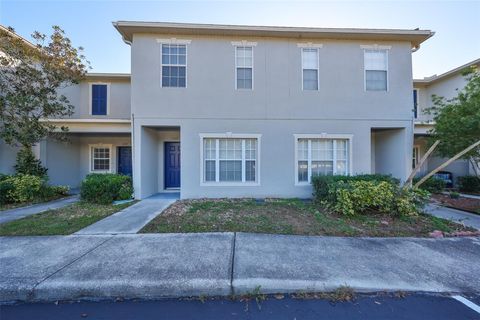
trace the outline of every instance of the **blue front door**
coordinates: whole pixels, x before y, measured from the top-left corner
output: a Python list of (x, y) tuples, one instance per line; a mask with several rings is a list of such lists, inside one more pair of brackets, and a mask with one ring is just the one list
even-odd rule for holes
[(127, 175), (131, 176), (132, 174), (132, 154), (131, 147), (129, 146), (127, 147), (118, 147), (118, 158), (117, 173)]
[(165, 142), (165, 188), (180, 188), (180, 142)]

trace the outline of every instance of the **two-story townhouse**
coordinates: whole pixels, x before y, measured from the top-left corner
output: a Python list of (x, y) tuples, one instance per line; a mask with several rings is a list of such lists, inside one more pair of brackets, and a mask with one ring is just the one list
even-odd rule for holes
[(404, 180), (411, 170), (413, 126), (412, 105), (412, 77), (411, 54), (434, 33), (427, 30), (390, 30), (299, 28), (134, 22), (119, 21), (113, 24), (131, 47), (131, 104), (134, 157), (133, 175), (136, 199), (167, 190), (180, 190), (182, 198), (217, 197), (311, 197), (311, 176), (318, 174), (386, 173)]
[[(433, 115), (426, 113), (425, 110), (433, 105), (432, 96), (434, 95), (444, 97), (448, 99), (455, 97), (459, 90), (463, 89), (466, 83), (466, 79), (462, 75), (462, 71), (466, 68), (472, 67), (480, 68), (480, 58), (466, 64), (448, 71), (442, 74), (429, 77), (422, 79), (413, 79), (414, 87), (413, 95), (414, 103), (414, 116), (415, 122), (412, 167), (416, 166), (421, 158), (427, 150), (427, 141), (428, 133), (434, 126)], [(475, 174), (474, 169), (469, 161), (465, 160), (457, 160), (443, 169), (444, 171), (451, 172), (454, 180), (460, 176)], [(418, 175), (422, 175), (431, 171), (449, 159), (447, 159), (434, 155), (429, 158), (419, 171)]]

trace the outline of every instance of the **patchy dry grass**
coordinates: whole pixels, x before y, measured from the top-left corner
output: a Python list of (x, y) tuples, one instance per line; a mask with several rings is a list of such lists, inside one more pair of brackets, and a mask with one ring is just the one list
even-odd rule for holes
[(135, 202), (132, 202), (120, 205), (101, 205), (81, 201), (59, 209), (51, 210), (13, 221), (2, 224), (0, 224), (0, 236), (16, 236), (49, 235), (66, 235), (71, 234), (95, 222), (104, 218), (129, 206)]
[(146, 233), (158, 233), (181, 232), (189, 233), (202, 232), (241, 232), (308, 235), (343, 236), (367, 236), (380, 237), (403, 236), (428, 236), (428, 233), (437, 230), (446, 232), (471, 230), (462, 226), (449, 221), (426, 215), (407, 217), (401, 217), (373, 212), (368, 214), (351, 217), (344, 216), (330, 211), (313, 203), (309, 203), (296, 199), (268, 199), (264, 202), (258, 202), (253, 199), (204, 199), (200, 200), (186, 200), (178, 201), (172, 205), (139, 232)]

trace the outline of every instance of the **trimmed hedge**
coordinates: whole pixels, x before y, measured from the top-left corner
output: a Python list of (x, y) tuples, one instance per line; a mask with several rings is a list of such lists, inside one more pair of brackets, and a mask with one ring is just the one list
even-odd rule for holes
[(116, 174), (89, 174), (82, 183), (81, 188), (81, 199), (84, 200), (95, 203), (105, 204), (109, 204), (117, 200), (124, 200), (131, 199), (133, 192), (132, 179), (128, 176)]
[[(431, 193), (441, 193), (445, 190), (446, 186), (446, 182), (443, 180), (439, 178), (432, 176), (419, 186), (419, 188), (427, 191)], [(413, 180), (413, 184), (415, 184), (422, 178), (414, 178)]]
[(457, 178), (457, 183), (460, 191), (465, 192), (480, 192), (480, 177), (474, 176), (462, 176)]
[(385, 175), (360, 175), (358, 176), (320, 176), (312, 178), (315, 200), (320, 202), (326, 204), (333, 209), (345, 215), (354, 215), (364, 213), (368, 211), (375, 211), (397, 215), (414, 215), (419, 213), (428, 200), (429, 194), (427, 191), (409, 188), (407, 189), (401, 188), (398, 179)]

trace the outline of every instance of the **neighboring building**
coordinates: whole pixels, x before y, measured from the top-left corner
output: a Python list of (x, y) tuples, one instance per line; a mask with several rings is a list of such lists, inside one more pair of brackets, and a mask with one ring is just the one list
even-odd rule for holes
[[(473, 66), (480, 69), (480, 58), (449, 71), (442, 74), (422, 79), (414, 79), (414, 89), (413, 93), (414, 105), (414, 117), (415, 121), (414, 140), (412, 166), (416, 165), (427, 150), (427, 141), (428, 133), (433, 127), (432, 115), (425, 113), (425, 109), (432, 106), (432, 95), (442, 96), (448, 99), (455, 97), (458, 93), (466, 84), (465, 77), (461, 74), (464, 69)], [(468, 160), (457, 160), (442, 170), (452, 173), (454, 180), (460, 176), (474, 174), (474, 170)], [(447, 159), (436, 156), (431, 156), (422, 167), (418, 175), (423, 175), (431, 171), (449, 159)]]
[[(75, 113), (70, 119), (50, 119), (61, 125), (70, 127), (69, 144), (46, 140), (36, 147), (38, 156), (48, 168), (52, 183), (77, 186), (88, 172), (119, 172), (130, 174), (132, 159), (135, 196), (140, 199), (158, 192), (180, 190), (181, 198), (218, 197), (311, 197), (310, 176), (317, 174), (339, 174), (384, 173), (405, 179), (411, 170), (413, 137), (411, 53), (434, 34), (427, 30), (384, 30), (263, 27), (163, 23), (117, 22), (115, 26), (131, 47), (132, 75), (90, 74), (83, 84), (66, 89), (64, 93), (76, 107)], [(15, 151), (0, 145), (0, 170), (6, 173), (13, 164)]]

